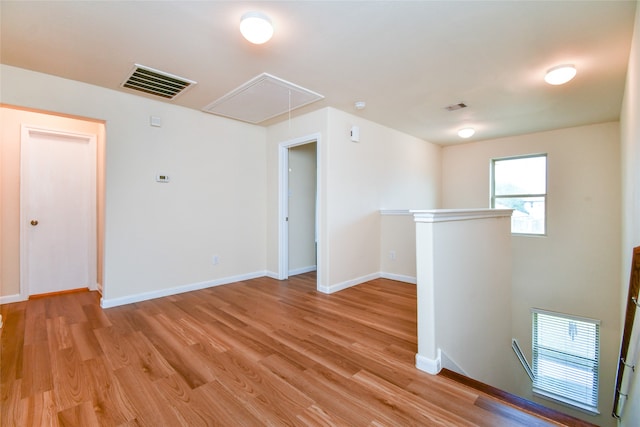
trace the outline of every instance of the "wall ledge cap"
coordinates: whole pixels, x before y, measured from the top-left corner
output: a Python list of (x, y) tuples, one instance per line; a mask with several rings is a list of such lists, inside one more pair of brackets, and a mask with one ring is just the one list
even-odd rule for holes
[(405, 215), (410, 216), (408, 215), (413, 215), (412, 210), (406, 209), (382, 209), (379, 211), (381, 215)]
[(483, 208), (481, 209), (447, 209), (425, 210), (412, 210), (409, 212), (413, 213), (415, 222), (422, 222), (429, 223), (444, 222), (468, 220), (494, 218), (507, 217), (511, 217), (513, 210), (511, 209), (499, 209)]

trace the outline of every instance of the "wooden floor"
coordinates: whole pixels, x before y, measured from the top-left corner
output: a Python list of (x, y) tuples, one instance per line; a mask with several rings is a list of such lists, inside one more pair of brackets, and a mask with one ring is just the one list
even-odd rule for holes
[(4, 322), (1, 340), (1, 426), (210, 426), (282, 426), (535, 426), (558, 425), (518, 410), (443, 376), (432, 376), (415, 369), (416, 337), (416, 285), (380, 279), (330, 295), (315, 292), (315, 276), (312, 272), (283, 282), (264, 278), (108, 309), (100, 309), (98, 293), (88, 292), (47, 297), (0, 307)]

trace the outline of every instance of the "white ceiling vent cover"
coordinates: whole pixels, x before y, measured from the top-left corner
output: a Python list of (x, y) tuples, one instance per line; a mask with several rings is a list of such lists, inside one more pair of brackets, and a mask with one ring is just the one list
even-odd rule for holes
[(139, 91), (149, 94), (159, 96), (168, 99), (173, 99), (197, 82), (181, 77), (138, 64), (135, 64), (128, 78), (122, 83), (122, 87)]
[(269, 74), (263, 73), (203, 108), (203, 111), (255, 124), (259, 123), (322, 99), (324, 96)]

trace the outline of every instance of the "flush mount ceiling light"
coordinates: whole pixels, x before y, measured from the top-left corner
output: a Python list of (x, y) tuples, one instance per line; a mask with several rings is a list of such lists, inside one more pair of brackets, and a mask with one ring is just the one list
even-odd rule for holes
[(548, 83), (552, 85), (560, 85), (566, 83), (575, 77), (577, 71), (574, 65), (568, 64), (564, 64), (552, 68), (548, 70), (545, 76), (544, 80)]
[(465, 139), (470, 137), (474, 135), (475, 131), (475, 129), (470, 127), (466, 128), (464, 128), (459, 130), (458, 132), (458, 136)]
[(242, 15), (240, 25), (240, 31), (244, 38), (254, 44), (262, 44), (270, 40), (273, 35), (274, 31), (271, 21), (267, 15), (261, 12), (251, 11)]
[(362, 101), (358, 101), (354, 103), (354, 108), (357, 110), (363, 110), (365, 107), (366, 109), (366, 102)]

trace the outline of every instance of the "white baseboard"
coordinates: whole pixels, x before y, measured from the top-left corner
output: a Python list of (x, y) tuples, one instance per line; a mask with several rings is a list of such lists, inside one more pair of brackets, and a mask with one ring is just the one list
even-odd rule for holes
[(442, 368), (445, 368), (449, 370), (465, 376), (470, 377), (470, 375), (457, 363), (447, 355), (444, 351), (439, 351), (439, 355), (441, 359)]
[(23, 296), (20, 294), (16, 294), (12, 295), (0, 296), (0, 305), (5, 304), (19, 302), (28, 300), (28, 297)]
[(436, 359), (431, 359), (424, 356), (420, 354), (416, 354), (416, 368), (423, 371), (428, 373), (434, 375), (438, 374), (442, 368), (441, 361), (441, 353), (439, 348), (438, 350)]
[(234, 276), (202, 282), (163, 289), (155, 291), (150, 291), (122, 297), (108, 299), (103, 296), (100, 304), (102, 308), (109, 308), (162, 297), (208, 288), (261, 277), (267, 275), (266, 270), (257, 272)]
[(288, 273), (289, 276), (293, 276), (295, 275), (302, 274), (314, 271), (316, 271), (318, 266), (314, 265), (313, 266), (309, 266), (291, 270)]
[(363, 276), (340, 283), (328, 286), (319, 286), (318, 291), (328, 294), (334, 293), (348, 288), (354, 286), (361, 284), (374, 279), (380, 278), (380, 273), (374, 273), (367, 275)]
[(278, 273), (276, 272), (269, 271), (265, 271), (265, 276), (276, 280), (280, 280), (279, 277)]
[(413, 276), (401, 275), (398, 274), (381, 272), (380, 277), (382, 278), (399, 281), (412, 284), (417, 284), (417, 278)]
[(343, 290), (375, 279), (382, 278), (404, 282), (412, 284), (416, 284), (417, 280), (415, 277), (382, 272), (377, 272), (343, 282), (328, 286), (319, 286), (318, 291), (329, 294)]

